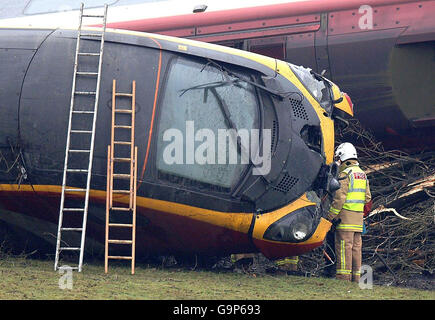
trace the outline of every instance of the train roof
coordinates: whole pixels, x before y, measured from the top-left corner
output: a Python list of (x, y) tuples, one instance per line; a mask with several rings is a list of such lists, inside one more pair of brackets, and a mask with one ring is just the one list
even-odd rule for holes
[[(154, 48), (173, 52), (205, 58), (241, 66), (256, 70), (270, 76), (273, 76), (279, 73), (278, 64), (283, 62), (276, 59), (250, 52), (224, 46), (193, 40), (157, 34), (118, 29), (106, 28), (105, 41)], [(60, 37), (76, 37), (77, 30), (71, 29), (45, 29), (29, 27), (14, 27), (0, 26), (0, 30), (11, 32), (33, 31), (51, 34)], [(11, 34), (7, 34), (6, 37), (16, 42), (16, 37)], [(99, 30), (99, 28), (94, 28), (82, 28), (82, 30), (93, 31)]]

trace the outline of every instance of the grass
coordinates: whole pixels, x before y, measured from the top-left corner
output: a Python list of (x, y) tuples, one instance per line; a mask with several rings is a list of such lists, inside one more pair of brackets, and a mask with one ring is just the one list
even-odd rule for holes
[(435, 299), (435, 292), (403, 288), (380, 286), (375, 286), (371, 289), (361, 290), (357, 284), (326, 278), (307, 278), (295, 276), (279, 275), (264, 275), (258, 276), (228, 272), (218, 272), (170, 268), (164, 269), (140, 265), (136, 267), (136, 274), (132, 276), (128, 265), (123, 266), (111, 267), (108, 275), (104, 274), (104, 267), (100, 265), (84, 265), (82, 273), (73, 272), (73, 289), (59, 289), (60, 273), (53, 271), (53, 262), (10, 257), (0, 260), (0, 299), (20, 300), (25, 299), (46, 299), (50, 300), (65, 299), (72, 300), (79, 299), (83, 300), (96, 299), (135, 299), (158, 300), (186, 299), (193, 300), (240, 300), (249, 299), (255, 300), (332, 299), (337, 300), (348, 299), (362, 299), (366, 300), (379, 299), (406, 299), (431, 300)]

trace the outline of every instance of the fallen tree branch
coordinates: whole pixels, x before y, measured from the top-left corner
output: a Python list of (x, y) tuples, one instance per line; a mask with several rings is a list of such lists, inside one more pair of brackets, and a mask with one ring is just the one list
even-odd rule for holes
[(369, 218), (377, 214), (384, 212), (391, 212), (395, 214), (398, 217), (405, 220), (410, 220), (410, 218), (405, 217), (399, 214), (396, 210), (397, 209), (391, 208), (385, 208), (385, 207), (381, 205), (370, 213), (367, 218)]

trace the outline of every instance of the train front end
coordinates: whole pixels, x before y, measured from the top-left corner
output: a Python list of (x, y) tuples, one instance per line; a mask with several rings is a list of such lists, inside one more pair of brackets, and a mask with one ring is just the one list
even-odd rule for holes
[[(256, 212), (253, 216), (250, 231), (253, 243), (266, 257), (273, 259), (302, 254), (321, 245), (331, 225), (326, 217), (332, 195), (339, 187), (337, 167), (333, 160), (334, 148), (334, 122), (343, 120), (346, 116), (353, 116), (353, 104), (348, 95), (340, 91), (337, 85), (309, 69), (282, 62), (276, 62), (279, 76), (263, 78), (265, 85), (270, 89), (281, 94), (274, 97), (275, 117), (272, 121), (271, 170), (266, 174), (258, 176), (251, 176), (250, 181), (245, 183), (246, 188), (242, 191), (242, 196), (255, 202)], [(268, 123), (267, 113), (264, 122)]]

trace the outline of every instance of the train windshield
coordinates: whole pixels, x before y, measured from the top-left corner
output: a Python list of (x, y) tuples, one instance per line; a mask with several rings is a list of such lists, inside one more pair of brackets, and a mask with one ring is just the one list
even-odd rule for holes
[(331, 99), (329, 85), (327, 81), (323, 80), (321, 76), (314, 74), (310, 68), (306, 68), (290, 64), (289, 65), (293, 71), (302, 83), (316, 100), (320, 103), (321, 107), (331, 114), (332, 108)]
[(80, 9), (81, 1), (88, 8), (103, 7), (106, 3), (110, 5), (116, 2), (116, 0), (109, 1), (105, 0), (68, 0), (64, 1), (52, 0), (31, 0), (27, 6), (24, 11), (25, 14), (37, 14), (55, 12), (68, 11)]
[[(228, 191), (241, 177), (250, 162), (244, 156), (243, 147), (249, 147), (250, 130), (258, 128), (258, 116), (259, 112), (255, 88), (250, 83), (237, 81), (237, 78), (227, 77), (216, 67), (207, 63), (178, 57), (171, 64), (162, 100), (157, 147), (157, 167), (159, 174), (168, 177), (184, 178), (190, 184), (199, 185), (205, 185), (209, 188), (215, 186), (220, 190), (223, 188)], [(250, 77), (246, 74), (237, 73), (237, 77)]]
[(31, 0), (24, 10), (24, 14), (30, 15), (33, 14), (37, 14), (57, 12), (77, 10), (79, 9), (82, 2), (84, 3), (85, 8), (92, 8), (103, 7), (106, 3), (110, 6), (125, 5), (139, 4), (143, 3), (158, 2), (168, 1), (166, 0), (65, 0), (61, 1), (57, 0)]

